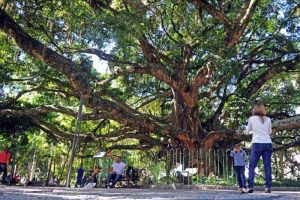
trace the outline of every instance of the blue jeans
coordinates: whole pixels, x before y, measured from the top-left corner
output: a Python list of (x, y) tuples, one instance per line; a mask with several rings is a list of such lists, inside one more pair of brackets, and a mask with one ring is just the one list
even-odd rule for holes
[(238, 180), (239, 188), (246, 188), (246, 184), (245, 173), (245, 166), (234, 166), (234, 168), (236, 172), (237, 180)]
[(83, 180), (82, 182), (83, 179), (79, 177), (77, 177), (75, 185), (75, 188), (78, 187), (78, 184), (81, 189), (82, 185)]
[(271, 185), (272, 178), (271, 173), (271, 158), (273, 149), (272, 144), (273, 143), (254, 143), (253, 142), (250, 156), (249, 167), (248, 187), (253, 189), (254, 183), (255, 169), (260, 158), (262, 156), (264, 166), (265, 174), (265, 187), (270, 189)]
[(120, 174), (115, 174), (109, 173), (107, 180), (107, 184), (108, 184), (107, 186), (109, 186), (110, 181), (111, 183), (112, 181), (112, 185), (110, 187), (114, 187), (117, 182), (122, 178), (122, 175)]

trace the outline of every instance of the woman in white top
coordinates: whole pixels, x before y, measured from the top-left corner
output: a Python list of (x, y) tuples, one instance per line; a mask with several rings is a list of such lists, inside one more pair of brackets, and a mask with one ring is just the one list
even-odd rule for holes
[(265, 174), (265, 193), (270, 193), (271, 192), (270, 188), (272, 179), (271, 174), (271, 162), (272, 150), (273, 150), (271, 138), (270, 136), (272, 131), (272, 127), (270, 118), (266, 117), (266, 113), (265, 108), (263, 104), (256, 104), (252, 111), (252, 116), (248, 120), (247, 132), (252, 134), (252, 147), (250, 157), (249, 166), (248, 189), (248, 193), (253, 193), (254, 179), (255, 173), (255, 169), (260, 158), (262, 156), (264, 166)]

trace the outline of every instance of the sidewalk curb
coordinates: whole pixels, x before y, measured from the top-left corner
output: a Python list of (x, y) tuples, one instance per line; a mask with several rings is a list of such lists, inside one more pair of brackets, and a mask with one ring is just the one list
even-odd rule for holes
[[(231, 190), (236, 191), (238, 187), (234, 186), (215, 185), (192, 185), (174, 184), (165, 184), (163, 185), (151, 185), (143, 187), (143, 188), (148, 189), (163, 189), (161, 190), (170, 189), (191, 189), (210, 190)], [(271, 190), (274, 191), (300, 191), (300, 187), (289, 187), (283, 186), (281, 187), (272, 187)], [(256, 191), (264, 191), (264, 187), (262, 186), (255, 186), (254, 189)]]

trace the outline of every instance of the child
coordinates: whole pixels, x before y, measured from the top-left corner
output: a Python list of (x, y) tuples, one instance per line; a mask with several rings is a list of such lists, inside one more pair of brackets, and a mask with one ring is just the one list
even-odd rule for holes
[(246, 188), (245, 171), (245, 157), (246, 153), (245, 151), (241, 149), (239, 144), (236, 144), (233, 150), (231, 151), (230, 156), (234, 158), (234, 168), (236, 172), (237, 177), (239, 186), (242, 193), (244, 193), (246, 192)]

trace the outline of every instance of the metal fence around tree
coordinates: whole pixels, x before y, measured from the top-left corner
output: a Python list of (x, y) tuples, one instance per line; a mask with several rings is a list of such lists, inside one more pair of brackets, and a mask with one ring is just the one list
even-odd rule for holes
[[(233, 160), (230, 156), (230, 150), (228, 149), (207, 150), (197, 149), (171, 149), (158, 152), (158, 153), (145, 152), (124, 153), (121, 155), (124, 162), (129, 166), (133, 167), (139, 173), (139, 185), (166, 184), (170, 184), (175, 183), (179, 184), (194, 185), (206, 184), (215, 185), (236, 185), (236, 178), (233, 166)], [(285, 167), (287, 166), (278, 166), (278, 157), (276, 153), (273, 154), (272, 165), (273, 185), (292, 186), (300, 186), (300, 174), (299, 170), (290, 170)], [(103, 158), (98, 161), (102, 168), (101, 178), (103, 179), (106, 175), (112, 163), (111, 158)], [(260, 160), (256, 172), (256, 185), (264, 184), (264, 171), (262, 162)], [(246, 150), (246, 170), (245, 175), (248, 176), (248, 171), (249, 151)], [(123, 173), (126, 177), (126, 172)], [(278, 169), (283, 167), (285, 169)]]

